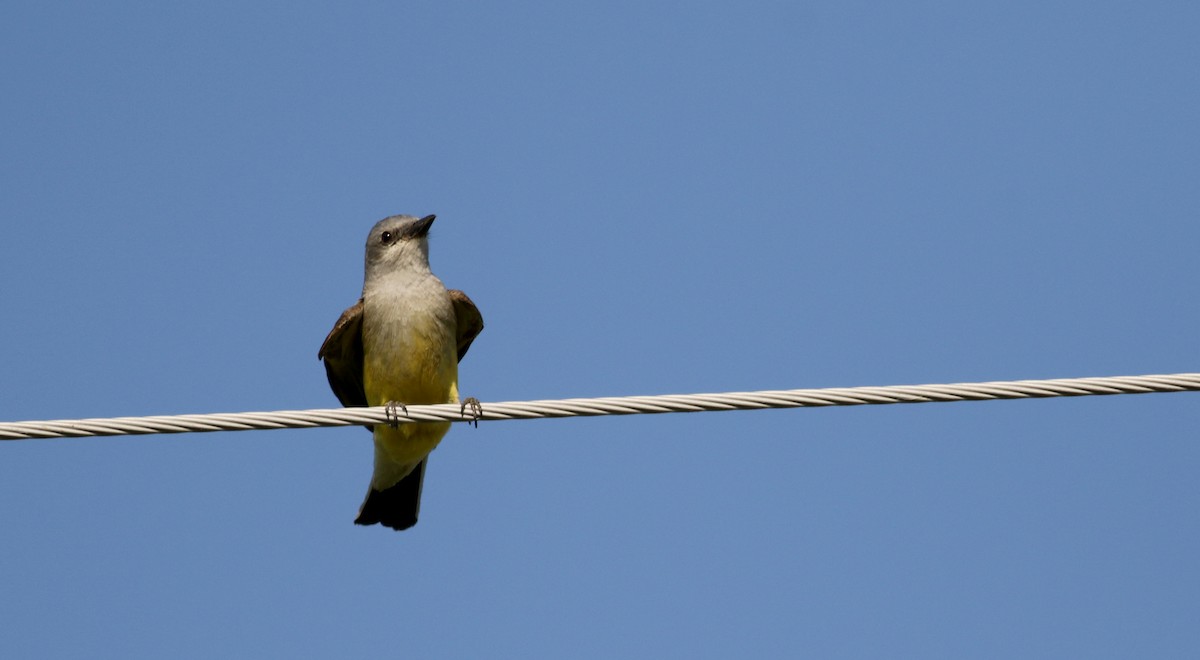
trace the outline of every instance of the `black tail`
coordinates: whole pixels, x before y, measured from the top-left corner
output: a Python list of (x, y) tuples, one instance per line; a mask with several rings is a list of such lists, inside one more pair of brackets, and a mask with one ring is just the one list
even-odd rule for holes
[(413, 471), (394, 485), (382, 491), (371, 488), (360, 509), (358, 516), (354, 522), (360, 525), (380, 524), (398, 531), (410, 528), (417, 524), (426, 458)]

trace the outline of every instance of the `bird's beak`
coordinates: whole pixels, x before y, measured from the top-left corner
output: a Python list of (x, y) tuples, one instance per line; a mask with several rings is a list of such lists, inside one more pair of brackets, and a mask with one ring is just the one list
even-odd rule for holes
[(432, 214), (424, 217), (417, 221), (413, 227), (413, 235), (416, 237), (422, 237), (427, 235), (436, 217), (436, 216)]

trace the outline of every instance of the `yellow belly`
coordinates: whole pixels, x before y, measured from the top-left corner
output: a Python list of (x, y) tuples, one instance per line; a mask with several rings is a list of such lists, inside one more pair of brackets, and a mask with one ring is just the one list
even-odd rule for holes
[[(435, 332), (433, 328), (408, 328), (407, 341), (397, 341), (395, 337), (380, 337), (381, 345), (366, 347), (364, 366), (364, 389), (370, 406), (379, 406), (392, 402), (408, 405), (450, 403), (458, 402), (457, 379), (457, 357), (452, 334)], [(374, 435), (378, 459), (384, 456), (398, 468), (394, 471), (377, 464), (375, 475), (385, 481), (402, 478), (434, 449), (452, 425), (448, 422), (402, 424), (395, 428), (380, 424), (375, 425)]]
[(450, 422), (431, 422), (429, 423), (404, 424), (396, 428), (376, 425), (374, 435), (376, 446), (398, 470), (391, 472), (383, 466), (376, 466), (383, 486), (389, 486), (405, 476), (438, 445), (451, 426)]

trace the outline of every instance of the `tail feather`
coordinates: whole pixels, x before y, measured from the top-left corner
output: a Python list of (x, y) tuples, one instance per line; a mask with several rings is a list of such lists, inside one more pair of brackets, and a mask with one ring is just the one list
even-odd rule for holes
[(381, 524), (392, 529), (399, 531), (413, 527), (417, 523), (426, 461), (422, 460), (410, 473), (394, 485), (383, 490), (370, 489), (354, 523), (361, 525)]

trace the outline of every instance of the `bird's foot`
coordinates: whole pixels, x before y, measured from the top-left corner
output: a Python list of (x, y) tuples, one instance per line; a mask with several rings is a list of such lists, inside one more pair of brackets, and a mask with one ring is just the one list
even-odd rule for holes
[(404, 416), (408, 415), (407, 407), (403, 403), (395, 401), (389, 401), (384, 404), (385, 410), (385, 416), (389, 427), (394, 428), (398, 428), (399, 424), (399, 411), (403, 411)]
[[(468, 423), (478, 427), (478, 422), (483, 413), (481, 403), (474, 397), (469, 397), (462, 401), (460, 409), (460, 415), (464, 418), (468, 418)], [(466, 413), (468, 408), (470, 409), (470, 414)]]

